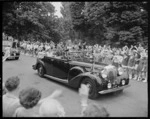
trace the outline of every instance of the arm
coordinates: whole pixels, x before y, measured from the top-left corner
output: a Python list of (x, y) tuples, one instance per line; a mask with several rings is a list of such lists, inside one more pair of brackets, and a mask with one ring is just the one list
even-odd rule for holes
[(88, 100), (89, 88), (84, 84), (82, 84), (79, 90), (79, 94), (81, 98), (81, 102), (82, 112), (83, 114), (83, 112), (86, 108), (88, 105)]
[(62, 91), (60, 90), (55, 90), (52, 94), (45, 98), (40, 100), (38, 104), (40, 104), (46, 100), (53, 98), (56, 98), (62, 96), (61, 93), (62, 95)]

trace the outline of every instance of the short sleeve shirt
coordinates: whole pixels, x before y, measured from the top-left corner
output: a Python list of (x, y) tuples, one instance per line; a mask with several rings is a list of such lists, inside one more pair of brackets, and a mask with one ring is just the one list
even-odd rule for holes
[(3, 95), (3, 117), (12, 117), (16, 109), (20, 106), (19, 99), (16, 97), (12, 95), (5, 93), (7, 94)]

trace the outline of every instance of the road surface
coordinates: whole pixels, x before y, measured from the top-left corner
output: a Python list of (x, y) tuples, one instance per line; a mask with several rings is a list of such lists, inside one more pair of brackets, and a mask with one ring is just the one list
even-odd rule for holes
[[(36, 63), (36, 58), (34, 58), (30, 56), (21, 55), (19, 60), (12, 60), (3, 62), (3, 81), (5, 82), (9, 77), (14, 76), (19, 76), (21, 80), (20, 88), (19, 91), (24, 88), (29, 86), (38, 88), (42, 93), (42, 98), (46, 97), (52, 93), (55, 89), (61, 89), (63, 92), (63, 96), (58, 98), (57, 98), (61, 103), (64, 107), (66, 112), (66, 116), (71, 117), (79, 116), (81, 111), (80, 102), (80, 98), (78, 94), (78, 91), (71, 88), (67, 86), (47, 78), (42, 78), (38, 76), (37, 71), (36, 71), (32, 69), (32, 65)], [(94, 100), (89, 100), (89, 104), (90, 103), (94, 102), (95, 103), (106, 107), (110, 115), (110, 117), (147, 117), (148, 115), (148, 94), (147, 83), (139, 82), (132, 80), (130, 82), (131, 86), (129, 88), (125, 89), (123, 93), (117, 94), (109, 94), (101, 95), (98, 99)]]

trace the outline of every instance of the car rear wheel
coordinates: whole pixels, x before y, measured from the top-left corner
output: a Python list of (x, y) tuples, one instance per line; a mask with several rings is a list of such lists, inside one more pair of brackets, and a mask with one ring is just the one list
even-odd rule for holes
[(40, 63), (38, 66), (38, 74), (40, 77), (44, 77), (44, 68)]
[(89, 78), (85, 78), (85, 80), (84, 78), (81, 84), (84, 84), (88, 86), (89, 88), (89, 97), (90, 99), (94, 99), (98, 97), (99, 94), (98, 93), (96, 89), (96, 85), (94, 81), (93, 80)]

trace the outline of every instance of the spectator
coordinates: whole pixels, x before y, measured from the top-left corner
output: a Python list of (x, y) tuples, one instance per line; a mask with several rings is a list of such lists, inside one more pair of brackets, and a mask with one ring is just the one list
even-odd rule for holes
[(17, 109), (16, 110), (13, 116), (16, 117), (37, 117), (38, 115), (37, 107), (36, 106), (41, 98), (41, 92), (38, 90), (34, 88), (27, 88), (23, 90), (22, 90), (19, 95), (20, 105), (21, 103), (22, 107), (20, 107)]
[(10, 79), (9, 77), (5, 83), (5, 87), (4, 87), (6, 90), (6, 94), (3, 95), (3, 117), (12, 117), (16, 109), (20, 106), (21, 106), (19, 102), (19, 99), (14, 95), (16, 94), (19, 87), (20, 81), (21, 80), (17, 77), (11, 77)]
[(142, 81), (142, 77), (143, 79), (142, 75), (144, 71), (144, 66), (146, 58), (145, 54), (143, 53), (141, 53), (141, 56), (138, 67), (137, 67), (138, 81)]
[(61, 91), (59, 90), (54, 91), (51, 95), (43, 99), (41, 99), (41, 92), (38, 90), (34, 88), (27, 88), (23, 90), (22, 90), (19, 95), (20, 103), (23, 106), (18, 108), (18, 110), (17, 108), (13, 116), (14, 117), (38, 117), (42, 115), (39, 115), (39, 106), (43, 104), (43, 103), (46, 104), (43, 102), (47, 102), (47, 101), (58, 97), (61, 96)]
[(108, 117), (109, 115), (109, 114), (106, 109), (105, 107), (95, 104), (89, 104), (83, 112), (83, 115), (81, 116), (86, 117)]
[(129, 71), (128, 69), (129, 73), (129, 79), (132, 79), (133, 77), (134, 70), (133, 70), (135, 65), (135, 61), (134, 52), (131, 52), (129, 58), (128, 63), (128, 67)]

